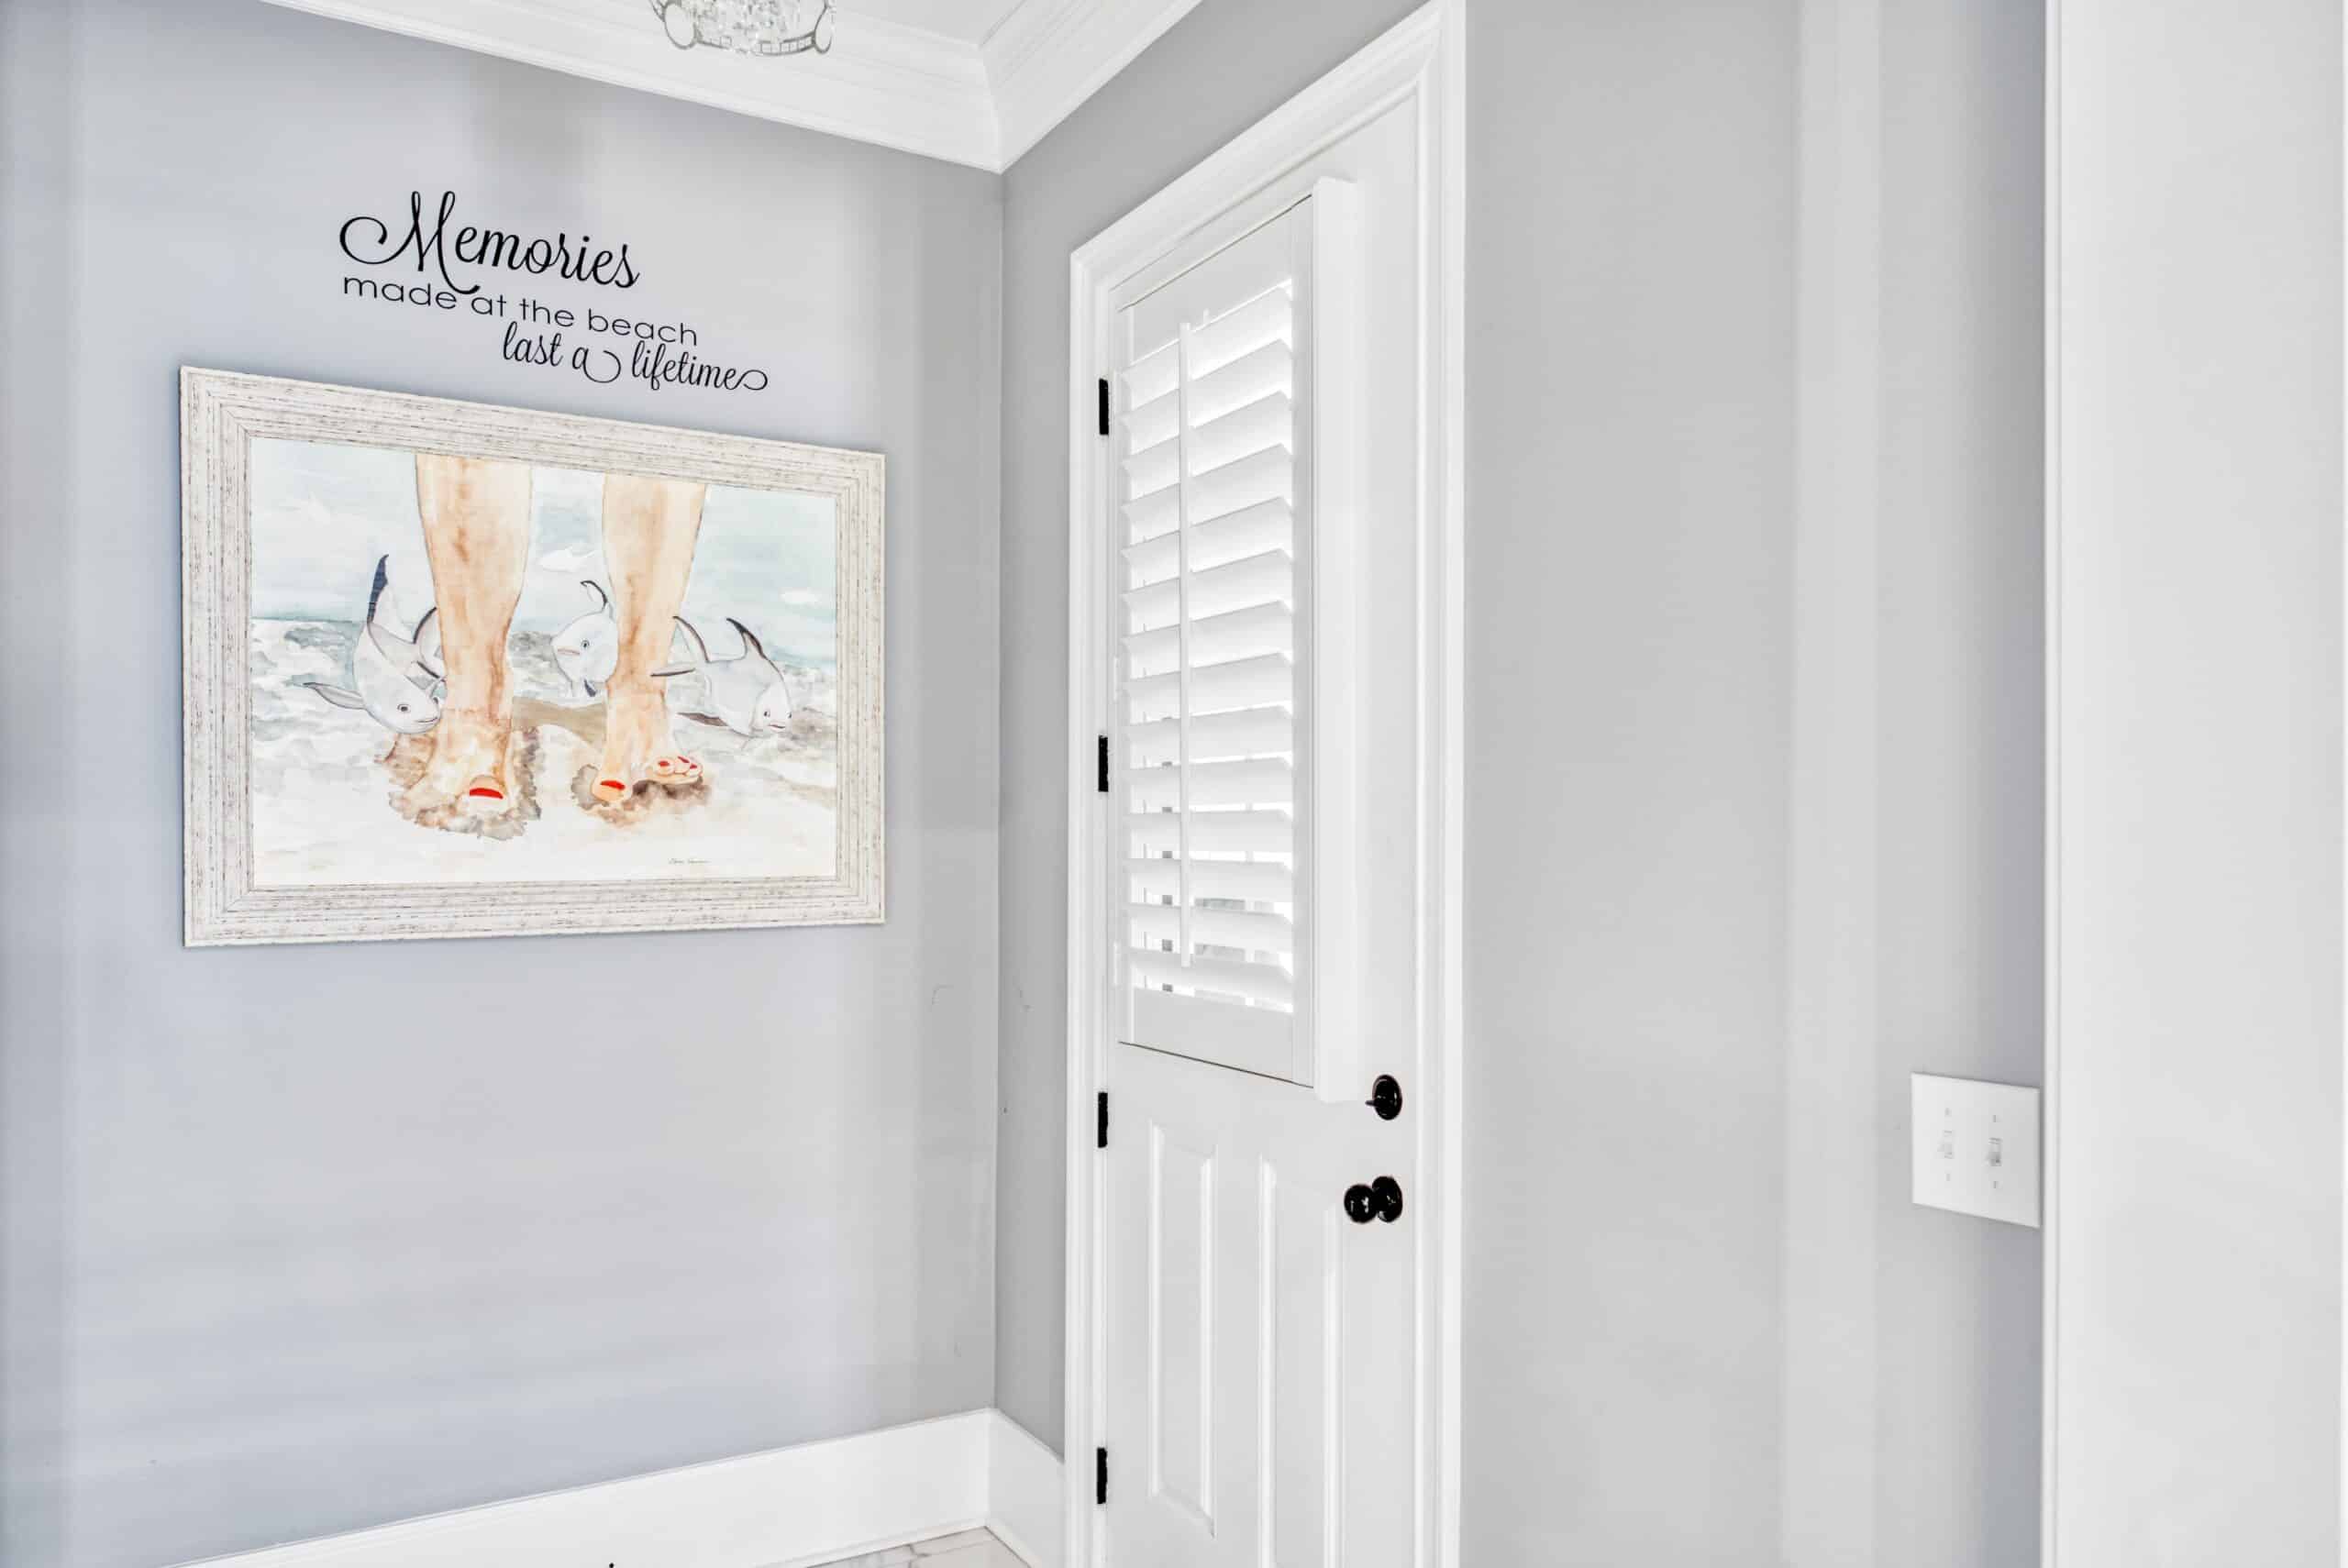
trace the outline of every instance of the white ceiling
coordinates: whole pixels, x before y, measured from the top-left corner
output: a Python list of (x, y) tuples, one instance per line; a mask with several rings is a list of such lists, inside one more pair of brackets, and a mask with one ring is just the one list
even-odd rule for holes
[(829, 55), (750, 61), (703, 49), (678, 50), (668, 42), (648, 0), (271, 0), (285, 6), (793, 125), (991, 170), (1004, 169), (1199, 0), (839, 0), (835, 46)]

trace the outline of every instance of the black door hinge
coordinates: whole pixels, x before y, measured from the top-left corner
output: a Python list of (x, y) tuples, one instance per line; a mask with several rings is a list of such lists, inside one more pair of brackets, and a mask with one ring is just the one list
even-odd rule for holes
[(1103, 1447), (1096, 1450), (1096, 1505), (1105, 1506), (1108, 1500), (1109, 1476), (1107, 1450)]
[(1098, 434), (1104, 437), (1111, 434), (1111, 392), (1109, 381), (1102, 377), (1098, 382)]
[(1111, 792), (1111, 773), (1110, 737), (1104, 734), (1098, 737), (1097, 767), (1097, 792), (1107, 793)]
[(1105, 1149), (1109, 1146), (1110, 1108), (1109, 1093), (1104, 1090), (1097, 1094), (1097, 1148)]

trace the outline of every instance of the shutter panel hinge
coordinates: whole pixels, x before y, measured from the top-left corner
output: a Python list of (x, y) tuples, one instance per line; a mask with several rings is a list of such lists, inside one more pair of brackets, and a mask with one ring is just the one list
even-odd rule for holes
[(1098, 737), (1097, 767), (1097, 791), (1105, 794), (1111, 791), (1111, 773), (1110, 737), (1104, 734)]
[(1108, 1500), (1109, 1481), (1108, 1454), (1105, 1447), (1096, 1449), (1096, 1504), (1104, 1507)]
[(1109, 1146), (1110, 1108), (1110, 1097), (1106, 1090), (1099, 1092), (1097, 1099), (1097, 1148), (1105, 1149)]
[(1109, 381), (1104, 377), (1098, 381), (1098, 434), (1106, 438), (1111, 433), (1111, 392)]

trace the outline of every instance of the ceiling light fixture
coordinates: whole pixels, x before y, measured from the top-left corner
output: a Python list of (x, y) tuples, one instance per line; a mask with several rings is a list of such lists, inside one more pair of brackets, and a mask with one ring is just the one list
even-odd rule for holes
[[(748, 56), (778, 57), (810, 52), (827, 54), (833, 42), (834, 0), (649, 0), (670, 42), (682, 50), (701, 44)], [(817, 12), (811, 24), (802, 25), (807, 10)]]

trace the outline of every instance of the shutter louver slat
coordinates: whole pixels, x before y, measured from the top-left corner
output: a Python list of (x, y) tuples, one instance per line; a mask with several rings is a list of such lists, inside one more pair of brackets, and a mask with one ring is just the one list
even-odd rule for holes
[(1128, 453), (1137, 453), (1175, 439), (1180, 436), (1181, 414), (1180, 399), (1170, 394), (1132, 407), (1127, 414), (1125, 424)]
[(1292, 604), (1292, 561), (1285, 550), (1268, 551), (1194, 572), (1190, 590), (1194, 614), (1211, 616), (1231, 610), (1259, 603)]
[(1258, 399), (1192, 429), (1187, 467), (1193, 475), (1208, 473), (1244, 458), (1277, 448), (1284, 454), (1291, 447), (1291, 403), (1284, 390)]
[(1136, 587), (1160, 581), (1171, 582), (1180, 571), (1181, 542), (1168, 532), (1149, 537), (1127, 547), (1123, 552), (1132, 584)]
[[(1191, 760), (1196, 763), (1286, 754), (1293, 752), (1293, 723), (1286, 706), (1270, 705), (1234, 710), (1192, 718), (1190, 727)], [(1126, 730), (1128, 765), (1135, 768), (1155, 767), (1180, 760), (1180, 725), (1179, 720), (1166, 719), (1130, 724)]]
[[(1193, 807), (1287, 807), (1293, 802), (1292, 766), (1284, 758), (1257, 758), (1193, 766), (1189, 771), (1190, 799)], [(1168, 767), (1135, 769), (1132, 773), (1130, 805), (1146, 812), (1170, 810), (1179, 804), (1177, 769)]]
[(1139, 654), (1138, 645), (1166, 638), (1156, 646), (1167, 651), (1161, 657), (1175, 657), (1182, 633), (1189, 633), (1189, 663), (1196, 669), (1263, 655), (1277, 654), (1285, 657), (1292, 643), (1292, 616), (1285, 604), (1272, 603), (1228, 612), (1128, 639), (1128, 650)]
[(1124, 464), (1128, 483), (1128, 493), (1137, 500), (1146, 499), (1175, 484), (1180, 477), (1180, 453), (1179, 442), (1166, 442), (1128, 457)]
[(1267, 655), (1199, 669), (1191, 677), (1191, 698), (1195, 712), (1210, 713), (1288, 701), (1292, 694), (1291, 662), (1286, 655)]
[(1179, 701), (1182, 682), (1180, 671), (1127, 679), (1125, 690), (1132, 722), (1137, 724), (1155, 721), (1162, 716), (1161, 712)]
[(1275, 550), (1291, 555), (1292, 522), (1288, 500), (1283, 496), (1192, 526), (1189, 542), (1191, 569), (1197, 573), (1254, 555)]
[[(1288, 852), (1291, 845), (1291, 818), (1286, 811), (1206, 811), (1189, 814), (1188, 836), (1191, 853)], [(1168, 811), (1133, 813), (1128, 819), (1130, 838), (1135, 849), (1144, 855), (1182, 852), (1183, 813)]]
[[(1195, 941), (1220, 947), (1227, 947), (1251, 954), (1292, 954), (1294, 950), (1294, 925), (1286, 916), (1221, 909), (1194, 910), (1191, 920)], [(1179, 940), (1181, 922), (1179, 910), (1173, 905), (1143, 903), (1128, 907), (1127, 916), (1131, 928), (1144, 943), (1168, 943)]]
[(1270, 342), (1290, 342), (1292, 327), (1292, 297), (1290, 284), (1284, 283), (1213, 319), (1191, 334), (1189, 378), (1197, 382)]
[(1293, 993), (1292, 977), (1281, 966), (1217, 958), (1192, 957), (1187, 965), (1179, 961), (1176, 955), (1138, 948), (1128, 957), (1137, 977), (1149, 983), (1218, 993), (1238, 999), (1290, 1004)]
[(1286, 758), (1260, 758), (1217, 763), (1197, 763), (1191, 767), (1192, 805), (1202, 807), (1286, 807), (1293, 804), (1293, 767)]
[[(1191, 701), (1195, 714), (1217, 714), (1228, 710), (1254, 708), (1288, 701), (1291, 694), (1291, 662), (1286, 655), (1269, 654), (1195, 668), (1190, 672)], [(1128, 680), (1131, 723), (1143, 723), (1168, 716), (1161, 711), (1179, 701), (1184, 671), (1174, 670)]]
[(1129, 502), (1124, 508), (1128, 532), (1128, 543), (1138, 544), (1164, 536), (1171, 536), (1180, 520), (1181, 494), (1179, 487), (1169, 485), (1146, 496)]
[(1191, 760), (1202, 764), (1223, 758), (1293, 754), (1294, 729), (1290, 712), (1284, 706), (1245, 707), (1194, 718), (1191, 729)]
[(1171, 624), (1180, 615), (1183, 587), (1178, 578), (1168, 577), (1163, 580), (1152, 581), (1126, 592), (1123, 596), (1132, 624), (1137, 629), (1148, 630)]
[(1170, 627), (1180, 617), (1183, 595), (1187, 591), (1194, 618), (1202, 620), (1260, 604), (1291, 604), (1291, 563), (1284, 551), (1269, 551), (1191, 575), (1187, 581), (1171, 578), (1145, 585), (1123, 595), (1133, 624), (1137, 632)]
[[(1293, 900), (1293, 875), (1288, 867), (1267, 861), (1208, 861), (1194, 864), (1190, 869), (1191, 889), (1196, 898), (1233, 900), (1262, 903), (1288, 903)], [(1179, 897), (1183, 874), (1177, 863), (1167, 859), (1130, 860), (1126, 867), (1132, 898), (1146, 901), (1171, 903)]]
[(1290, 453), (1283, 447), (1257, 451), (1206, 470), (1194, 470), (1189, 484), (1188, 510), (1192, 525), (1216, 521), (1267, 502), (1291, 502), (1293, 476)]
[[(1203, 425), (1267, 396), (1289, 393), (1294, 386), (1292, 353), (1287, 342), (1270, 343), (1200, 379), (1190, 391), (1189, 401), (1190, 418), (1194, 425)], [(1167, 434), (1156, 439), (1170, 438), (1179, 422), (1167, 422)]]
[(1136, 678), (1149, 677), (1179, 665), (1183, 628), (1177, 624), (1124, 638), (1129, 667)]
[(1120, 376), (1125, 393), (1126, 405), (1130, 410), (1174, 393), (1180, 383), (1179, 340), (1166, 343), (1139, 357)]
[(1162, 719), (1157, 721), (1131, 723), (1125, 729), (1125, 754), (1129, 769), (1177, 763), (1180, 757), (1181, 724), (1177, 719)]

